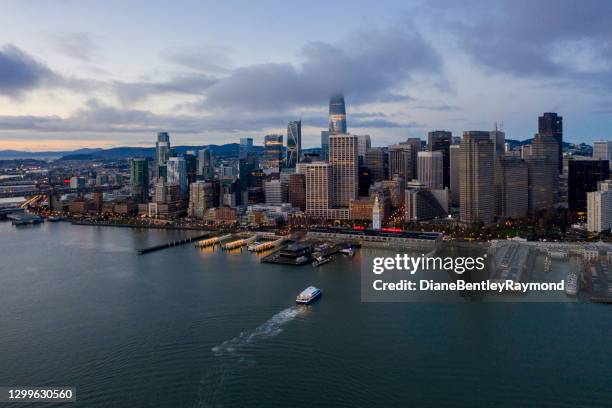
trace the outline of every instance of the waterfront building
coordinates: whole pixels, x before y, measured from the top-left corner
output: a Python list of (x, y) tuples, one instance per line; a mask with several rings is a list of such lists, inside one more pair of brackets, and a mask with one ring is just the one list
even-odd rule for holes
[[(417, 158), (417, 168), (418, 180), (429, 189), (441, 189), (445, 188), (444, 181), (443, 171), (444, 167), (444, 157), (442, 151), (427, 151), (425, 152), (419, 152)], [(448, 140), (450, 141), (450, 135)]]
[(197, 171), (197, 176), (203, 180), (207, 181), (214, 177), (214, 164), (212, 150), (208, 148), (198, 150)]
[(593, 144), (593, 158), (595, 159), (612, 161), (612, 141), (595, 141)]
[[(442, 156), (442, 167), (443, 187), (450, 188), (450, 147), (452, 143), (452, 133), (448, 131), (440, 130), (428, 132), (428, 152), (441, 152)], [(419, 174), (419, 180), (423, 182), (420, 177), (420, 173), (418, 169), (418, 163), (417, 166), (417, 174)]]
[(360, 197), (356, 199), (350, 201), (350, 216), (351, 220), (358, 221), (372, 221), (374, 200), (373, 197)]
[[(169, 134), (166, 132), (160, 132), (157, 134), (155, 164), (155, 178), (165, 177), (165, 169), (166, 163), (170, 156), (170, 148), (171, 150)], [(163, 171), (159, 169), (163, 167)]]
[(494, 160), (494, 146), (490, 139), (489, 132), (477, 131), (465, 131), (461, 142), (460, 153), (460, 219), (462, 223), (470, 225), (493, 223), (495, 214), (495, 198), (493, 186), (494, 180), (493, 168)]
[(332, 165), (324, 162), (318, 162), (304, 165), (305, 173), (306, 197), (306, 212), (308, 216), (321, 219), (326, 219), (328, 215), (328, 209), (332, 207), (333, 197), (333, 182)]
[(612, 228), (612, 190), (600, 190), (587, 193), (587, 228), (589, 232), (595, 232), (599, 233), (603, 231), (610, 231)]
[(610, 175), (609, 160), (585, 159), (578, 160), (573, 159), (568, 162), (568, 203), (570, 211), (583, 212), (587, 210), (587, 192), (597, 191), (599, 182), (609, 179)]
[[(446, 198), (447, 189), (437, 190), (428, 190), (424, 184), (417, 181), (408, 183), (405, 193), (405, 222), (426, 220), (445, 217), (448, 212), (448, 203)], [(439, 193), (435, 195), (434, 191)]]
[(385, 151), (381, 148), (372, 148), (366, 151), (365, 156), (364, 165), (369, 169), (370, 173), (370, 178), (372, 182), (383, 180), (385, 177)]
[(552, 112), (547, 112), (538, 118), (538, 133), (544, 136), (551, 136), (556, 141), (557, 151), (557, 158), (558, 172), (561, 173), (563, 169), (562, 165), (563, 161), (562, 144), (563, 146), (563, 118)]
[(301, 121), (292, 121), (288, 123), (287, 132), (287, 146), (286, 167), (291, 168), (295, 168), (297, 163), (300, 161), (301, 149)]
[(343, 94), (335, 94), (330, 98), (329, 111), (329, 135), (346, 134), (347, 132), (346, 110), (345, 105), (345, 100)]
[(274, 169), (278, 172), (281, 167), (283, 155), (283, 135), (278, 135), (273, 134), (264, 136), (264, 154), (263, 167), (267, 169)]
[(276, 179), (276, 180), (265, 181), (265, 203), (268, 205), (282, 205), (282, 185), (280, 180)]
[(188, 216), (201, 219), (205, 216), (207, 210), (214, 207), (214, 187), (212, 183), (203, 181), (198, 181), (190, 184), (189, 199)]
[(131, 161), (131, 187), (132, 197), (136, 202), (141, 203), (148, 201), (149, 177), (148, 166), (148, 162), (146, 158), (136, 158)]
[(452, 206), (459, 206), (460, 196), (460, 172), (459, 168), (460, 160), (460, 145), (451, 145), (449, 150), (450, 152), (450, 182), (449, 201)]
[(325, 161), (327, 161), (329, 157), (329, 131), (321, 131), (321, 159)]
[(374, 196), (374, 201), (372, 211), (372, 229), (375, 230), (380, 230), (381, 228), (381, 209), (379, 200), (377, 195)]
[(332, 134), (329, 139), (329, 162), (332, 166), (333, 182), (333, 208), (344, 208), (348, 209), (350, 200), (357, 197), (358, 189), (357, 136), (346, 134)]
[(180, 157), (172, 157), (168, 159), (166, 164), (167, 168), (167, 180), (168, 184), (176, 185), (179, 186), (181, 193), (181, 197), (185, 199), (188, 197), (188, 185), (186, 168), (186, 164), (184, 158)]
[(389, 178), (391, 178), (395, 175), (398, 175), (406, 180), (411, 180), (415, 178), (414, 166), (413, 159), (416, 157), (413, 154), (413, 146), (409, 144), (396, 144), (388, 146), (389, 162)]
[(503, 218), (509, 218), (516, 219), (528, 216), (528, 204), (529, 200), (528, 195), (528, 167), (527, 162), (518, 157), (508, 156), (497, 156), (496, 171), (500, 173), (501, 177), (501, 182), (496, 193), (498, 209), (498, 214)]

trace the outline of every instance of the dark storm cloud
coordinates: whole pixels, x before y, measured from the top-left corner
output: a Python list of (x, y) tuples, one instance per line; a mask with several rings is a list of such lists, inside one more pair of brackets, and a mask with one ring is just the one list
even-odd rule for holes
[(7, 44), (0, 49), (0, 95), (12, 97), (19, 97), (25, 92), (40, 87), (45, 83), (53, 79), (55, 75), (47, 66), (40, 62), (13, 45)]
[(436, 28), (449, 31), (456, 40), (456, 45), (465, 52), (475, 61), (490, 71), (505, 73), (520, 77), (568, 78), (578, 83), (601, 82), (612, 86), (612, 25), (609, 20), (612, 15), (612, 2), (608, 1), (528, 0), (504, 0), (492, 2), (473, 1), (463, 2), (433, 2), (423, 11), (432, 15)]
[(237, 68), (208, 89), (202, 106), (208, 109), (235, 109), (252, 111), (282, 110), (325, 103), (331, 92), (344, 91), (348, 103), (355, 104), (404, 100), (411, 98), (397, 92), (416, 73), (439, 75), (442, 65), (440, 57), (411, 24), (384, 30), (373, 30), (355, 33), (342, 43), (334, 44), (319, 42), (309, 43), (302, 51), (302, 60), (300, 64), (281, 63), (259, 64)]

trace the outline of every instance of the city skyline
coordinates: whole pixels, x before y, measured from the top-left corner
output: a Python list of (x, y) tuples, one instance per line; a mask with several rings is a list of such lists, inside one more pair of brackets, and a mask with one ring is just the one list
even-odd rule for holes
[[(605, 20), (607, 3), (538, 2), (534, 7), (513, 7), (513, 2), (499, 1), (485, 8), (471, 1), (460, 8), (451, 2), (431, 5), (416, 1), (408, 4), (391, 1), (351, 8), (341, 2), (330, 7), (344, 15), (342, 24), (330, 24), (333, 14), (327, 4), (291, 5), (280, 3), (259, 9), (245, 3), (248, 13), (237, 16), (229, 5), (184, 3), (178, 8), (164, 2), (119, 4), (94, 2), (85, 6), (14, 2), (5, 3), (5, 13), (13, 17), (1, 27), (0, 53), (0, 149), (37, 150), (67, 150), (84, 147), (140, 146), (148, 143), (148, 134), (162, 130), (175, 134), (176, 145), (218, 144), (229, 138), (253, 137), (261, 145), (265, 134), (283, 134), (289, 121), (302, 120), (303, 148), (318, 146), (321, 131), (327, 128), (328, 97), (341, 89), (345, 94), (351, 133), (371, 135), (374, 146), (388, 145), (412, 137), (424, 138), (428, 131), (444, 128), (459, 136), (463, 131), (492, 129), (495, 122), (503, 122), (507, 139), (530, 139), (538, 130), (536, 113), (559, 112), (565, 119), (564, 140), (575, 143), (609, 139), (612, 126), (610, 94), (612, 58), (605, 50), (612, 32)], [(232, 34), (219, 38), (218, 31), (234, 20)], [(289, 13), (303, 15), (302, 21), (286, 18)]]

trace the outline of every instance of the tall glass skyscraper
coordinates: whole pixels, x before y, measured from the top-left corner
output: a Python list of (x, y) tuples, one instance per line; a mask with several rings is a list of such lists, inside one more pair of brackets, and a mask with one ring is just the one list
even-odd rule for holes
[(239, 155), (239, 159), (246, 159), (253, 151), (253, 139), (251, 138), (240, 138)]
[(301, 121), (292, 121), (288, 123), (287, 132), (287, 151), (286, 168), (295, 168), (297, 163), (298, 163), (301, 151)]
[(329, 131), (321, 131), (321, 158), (326, 161), (328, 160), (329, 156)]
[(563, 173), (563, 155), (562, 151), (563, 141), (563, 118), (556, 113), (552, 112), (547, 112), (538, 118), (538, 134), (545, 136), (552, 136), (557, 141), (558, 147), (558, 167), (559, 173)]
[(329, 111), (329, 135), (342, 134), (347, 134), (347, 128), (345, 102), (343, 94), (337, 94), (332, 96), (330, 100)]
[(169, 134), (166, 132), (159, 132), (157, 135), (156, 147), (155, 168), (155, 178), (163, 177), (166, 173), (165, 166), (167, 161), (170, 156), (170, 143)]

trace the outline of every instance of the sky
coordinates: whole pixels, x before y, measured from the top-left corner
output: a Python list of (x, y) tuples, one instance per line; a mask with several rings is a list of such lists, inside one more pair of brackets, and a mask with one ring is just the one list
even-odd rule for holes
[(64, 150), (86, 147), (151, 146), (158, 131), (169, 131), (173, 145), (201, 145), (237, 142), (240, 137), (251, 137), (261, 145), (265, 134), (286, 133), (287, 121), (302, 119), (303, 147), (320, 146), (320, 131), (327, 127), (328, 99), (335, 92), (345, 93), (349, 133), (371, 135), (373, 146), (384, 146), (416, 136), (425, 139), (429, 130), (446, 129), (458, 137), (466, 130), (490, 130), (501, 126), (509, 139), (525, 140), (537, 132), (537, 116), (554, 110), (564, 117), (564, 140), (577, 143), (612, 139), (612, 1), (531, 0), (467, 1), (257, 1), (61, 1), (4, 0), (0, 20), (0, 149), (39, 151)]

